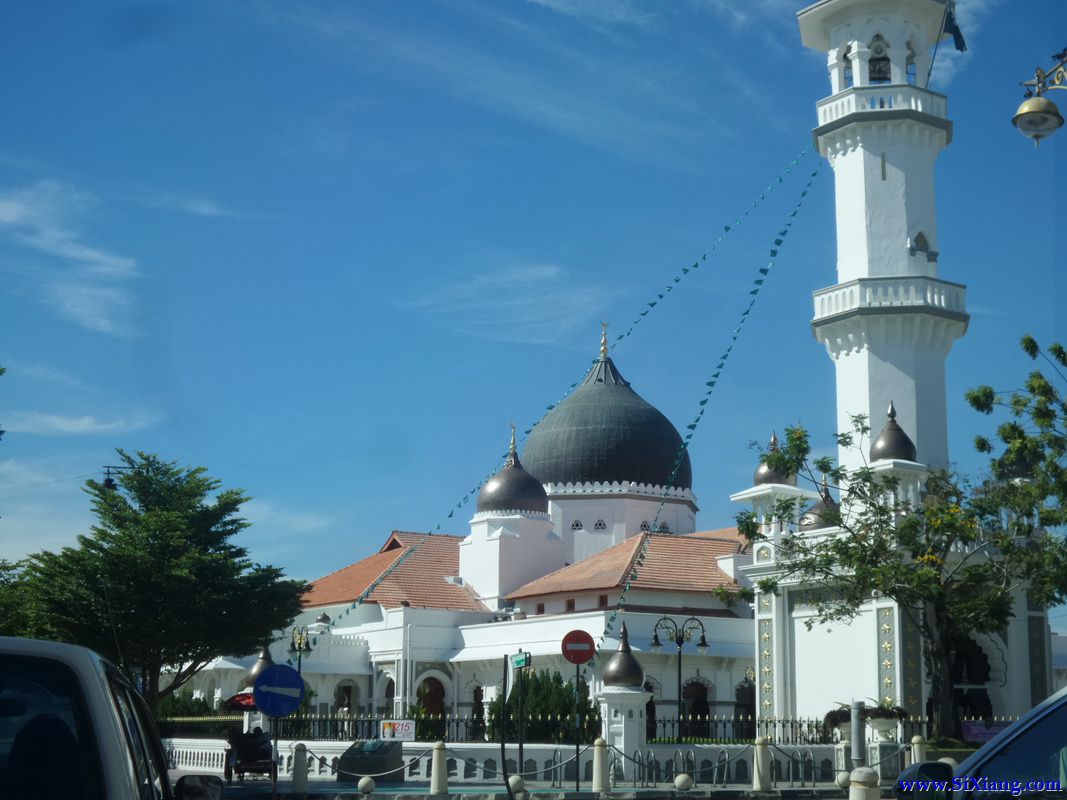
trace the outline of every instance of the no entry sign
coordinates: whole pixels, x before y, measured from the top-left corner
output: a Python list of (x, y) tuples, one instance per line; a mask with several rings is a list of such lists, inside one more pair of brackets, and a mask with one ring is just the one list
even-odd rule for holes
[(566, 634), (562, 640), (562, 655), (568, 661), (577, 665), (583, 664), (592, 659), (595, 651), (595, 643), (593, 638), (587, 631), (576, 629)]

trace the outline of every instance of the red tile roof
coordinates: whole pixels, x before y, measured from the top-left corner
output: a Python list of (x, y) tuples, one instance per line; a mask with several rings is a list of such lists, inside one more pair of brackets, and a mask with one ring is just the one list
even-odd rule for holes
[[(735, 554), (740, 550), (736, 535), (730, 539), (720, 530), (691, 535), (677, 535), (642, 533), (602, 552), (531, 582), (509, 594), (509, 599), (603, 589), (621, 588), (630, 579), (631, 589), (688, 592), (707, 592), (719, 587), (736, 587), (735, 581), (717, 568), (717, 557)], [(641, 543), (647, 540), (648, 545), (643, 564), (636, 563)], [(629, 579), (635, 570), (638, 578)]]
[(450, 583), (445, 578), (457, 575), (459, 570), (458, 546), (463, 537), (440, 534), (435, 535), (394, 531), (378, 553), (312, 582), (310, 591), (303, 597), (306, 608), (355, 601), (377, 581), (364, 602), (377, 603), (387, 608), (398, 607), (404, 599), (413, 607), (482, 611), (488, 610), (468, 588)]

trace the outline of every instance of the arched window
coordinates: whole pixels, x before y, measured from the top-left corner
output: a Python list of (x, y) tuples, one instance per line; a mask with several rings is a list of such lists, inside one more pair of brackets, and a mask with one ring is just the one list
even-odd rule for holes
[(916, 63), (914, 50), (910, 41), (906, 45), (907, 52), (906, 59), (906, 81), (910, 84), (916, 84), (918, 80)]
[(870, 84), (887, 84), (891, 82), (891, 69), (888, 44), (880, 34), (874, 37), (869, 46), (868, 72)]
[(650, 524), (647, 520), (643, 520), (640, 525), (640, 532), (650, 532), (651, 528)]
[(601, 531), (606, 530), (606, 522), (602, 519), (598, 519), (594, 525), (594, 531)]
[(851, 45), (847, 47), (842, 55), (843, 65), (844, 86), (847, 88), (852, 87), (854, 83), (853, 69), (851, 55), (852, 50)]
[(583, 524), (581, 521), (576, 519), (573, 523), (572, 521), (571, 530), (576, 531), (584, 530)]

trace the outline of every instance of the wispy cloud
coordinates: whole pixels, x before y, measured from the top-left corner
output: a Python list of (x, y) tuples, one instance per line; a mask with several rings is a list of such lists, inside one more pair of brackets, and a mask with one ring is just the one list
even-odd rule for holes
[(32, 269), (24, 270), (35, 282), (31, 289), (43, 303), (53, 308), (63, 318), (91, 331), (115, 335), (131, 334), (128, 314), (134, 298), (126, 283), (140, 273), (135, 259), (88, 241), (83, 231), (85, 220), (98, 202), (93, 195), (53, 180), (41, 180), (26, 186), (0, 190), (0, 238), (16, 248), (37, 255), (37, 262)]
[(301, 511), (288, 508), (279, 503), (253, 498), (242, 507), (242, 515), (259, 529), (267, 529), (288, 535), (321, 531), (335, 525), (337, 520), (332, 516), (315, 511)]
[(263, 215), (254, 214), (239, 210), (205, 197), (190, 196), (169, 194), (162, 194), (151, 201), (151, 206), (170, 209), (200, 217), (213, 218), (227, 218), (250, 219), (259, 218)]
[(120, 336), (130, 332), (124, 312), (131, 303), (131, 293), (122, 287), (92, 285), (84, 281), (56, 281), (45, 287), (45, 298), (62, 317), (92, 331)]
[(92, 415), (73, 416), (33, 411), (13, 411), (0, 414), (6, 429), (12, 433), (57, 436), (69, 435), (126, 433), (147, 428), (156, 422), (157, 418), (149, 414), (139, 413), (107, 419), (102, 419)]
[[(390, 28), (342, 10), (311, 7), (288, 8), (277, 20), (292, 30), (303, 30), (336, 48), (339, 55), (391, 62), (394, 74), (436, 84), (451, 97), (464, 99), (599, 149), (623, 155), (662, 159), (678, 151), (668, 144), (701, 136), (700, 128), (717, 127), (718, 122), (701, 107), (685, 105), (679, 94), (670, 90), (678, 76), (663, 74), (644, 61), (570, 45), (548, 33), (494, 18), (500, 37), (486, 37), (493, 45), (475, 44), (446, 38), (436, 34)], [(535, 51), (534, 57), (524, 57), (503, 46), (507, 36), (516, 36), (515, 51)]]
[(74, 223), (94, 202), (94, 197), (53, 180), (41, 180), (29, 186), (0, 192), (0, 229), (6, 229), (17, 242), (30, 249), (68, 261), (75, 262), (91, 273), (108, 276), (128, 277), (137, 273), (137, 267), (135, 259), (87, 243)]
[(951, 39), (943, 41), (938, 48), (930, 79), (931, 85), (943, 88), (948, 86), (956, 75), (970, 60), (981, 30), (992, 11), (1002, 4), (1003, 0), (957, 0), (955, 16), (969, 49), (963, 52), (957, 51), (954, 47)]
[(6, 380), (26, 378), (37, 381), (73, 388), (79, 388), (84, 385), (80, 379), (67, 373), (42, 364), (30, 364), (3, 355), (0, 359), (0, 365), (7, 369)]
[[(490, 340), (532, 343), (549, 343), (561, 340), (571, 331), (586, 324), (611, 302), (614, 294), (609, 287), (583, 282), (559, 265), (538, 263), (507, 267), (464, 278), (454, 282), (419, 292), (400, 303), (405, 308), (422, 311), (440, 318), (453, 329)], [(565, 314), (547, 313), (545, 309), (567, 309)]]
[(566, 15), (598, 24), (646, 27), (654, 21), (655, 15), (648, 6), (643, 7), (629, 0), (529, 0), (527, 1)]
[(33, 552), (58, 549), (75, 544), (77, 533), (87, 533), (92, 519), (88, 500), (80, 488), (86, 479), (98, 474), (95, 464), (69, 459), (52, 459), (30, 460), (9, 458), (0, 461), (0, 559), (19, 560)]

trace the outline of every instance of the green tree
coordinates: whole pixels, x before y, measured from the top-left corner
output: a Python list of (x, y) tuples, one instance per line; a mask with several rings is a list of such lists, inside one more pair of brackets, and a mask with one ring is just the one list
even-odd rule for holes
[(23, 594), (23, 585), (20, 563), (0, 559), (0, 635), (7, 636), (20, 636), (26, 634), (26, 624), (25, 601)]
[[(777, 541), (777, 575), (757, 582), (757, 592), (777, 593), (785, 583), (809, 587), (815, 615), (810, 625), (852, 620), (876, 593), (895, 600), (919, 630), (932, 703), (935, 734), (954, 735), (959, 721), (950, 673), (955, 649), (972, 635), (1002, 631), (1025, 598), (1044, 607), (1063, 602), (1067, 594), (1067, 542), (1048, 527), (1064, 523), (1064, 408), (1062, 391), (1038, 373), (1031, 374), (1024, 390), (1004, 397), (983, 386), (968, 395), (974, 405), (985, 412), (1005, 405), (1013, 417), (997, 431), (1007, 450), (992, 462), (992, 475), (973, 487), (947, 472), (934, 472), (926, 480), (922, 502), (914, 507), (901, 499), (899, 478), (865, 466), (849, 471), (826, 458), (812, 459), (808, 433), (801, 428), (788, 428), (784, 447), (763, 457), (773, 468), (795, 472), (815, 484), (819, 471), (840, 491), (840, 504), (821, 514), (824, 525), (840, 529), (834, 536), (807, 536), (791, 530), (798, 513), (792, 502), (778, 503), (771, 516), (789, 531)], [(838, 435), (840, 445), (859, 448), (871, 432), (864, 418), (856, 417), (853, 431)], [(738, 516), (739, 528), (751, 542), (767, 538), (750, 511)], [(1057, 365), (1064, 365), (1064, 350), (1057, 346), (1049, 349)], [(993, 445), (980, 437), (979, 449), (990, 453)], [(925, 709), (906, 709), (920, 715)]]
[[(559, 672), (533, 671), (525, 669), (519, 671), (518, 681), (522, 681), (524, 686), (524, 742), (574, 743), (575, 736), (574, 723), (575, 698), (573, 684), (563, 679)], [(502, 714), (506, 714), (507, 738), (513, 741), (517, 738), (518, 724), (518, 683), (515, 684), (505, 704), (503, 698), (498, 696), (488, 705), (490, 739), (499, 739)], [(581, 740), (585, 743), (592, 742), (602, 729), (599, 708), (593, 704), (587, 682), (582, 678), (578, 683), (579, 709), (581, 720)]]
[[(89, 535), (78, 536), (78, 546), (33, 554), (25, 563), (23, 575), (29, 630), (35, 635), (83, 644), (109, 657), (140, 682), (145, 697), (154, 707), (160, 698), (174, 692), (218, 655), (253, 652), (272, 632), (288, 625), (299, 611), (305, 583), (286, 579), (278, 568), (252, 563), (245, 549), (229, 541), (249, 524), (238, 515), (241, 505), (249, 499), (239, 490), (225, 489), (202, 468), (185, 468), (146, 453), (117, 451), (124, 467), (115, 490), (91, 479), (86, 485), (97, 521)], [(171, 671), (171, 682), (161, 687), (162, 671)]]

